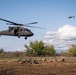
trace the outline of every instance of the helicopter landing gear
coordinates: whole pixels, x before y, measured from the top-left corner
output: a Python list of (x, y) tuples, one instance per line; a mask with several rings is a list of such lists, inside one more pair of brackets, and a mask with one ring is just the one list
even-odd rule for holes
[(20, 38), (20, 36), (17, 37)]
[(25, 39), (26, 41), (27, 37), (25, 37)]

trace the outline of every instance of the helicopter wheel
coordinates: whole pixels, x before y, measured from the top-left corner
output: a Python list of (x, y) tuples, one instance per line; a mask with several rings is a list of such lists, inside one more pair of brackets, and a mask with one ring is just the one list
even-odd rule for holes
[(27, 39), (27, 37), (24, 38)]
[(20, 36), (17, 37), (20, 38)]

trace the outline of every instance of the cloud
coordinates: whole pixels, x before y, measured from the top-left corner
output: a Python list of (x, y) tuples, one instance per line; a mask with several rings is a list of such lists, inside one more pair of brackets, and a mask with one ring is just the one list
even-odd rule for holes
[(57, 33), (58, 33), (61, 39), (73, 39), (74, 38), (75, 40), (76, 36), (75, 33), (76, 35), (76, 27), (74, 26), (68, 25), (63, 26), (65, 27), (59, 28)]
[(49, 31), (46, 32), (44, 37), (45, 39), (44, 43), (45, 42), (49, 44), (53, 44), (57, 50), (65, 50), (69, 48), (71, 44), (72, 44), (76, 43), (76, 27), (71, 25), (65, 24), (67, 25), (62, 26), (64, 27), (59, 28), (57, 32)]
[(48, 39), (56, 38), (57, 34), (57, 32), (49, 31), (47, 31), (44, 37)]

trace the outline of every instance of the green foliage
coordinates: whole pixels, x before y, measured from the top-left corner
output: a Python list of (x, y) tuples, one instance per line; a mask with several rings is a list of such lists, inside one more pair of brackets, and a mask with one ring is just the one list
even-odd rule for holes
[(3, 55), (4, 49), (1, 48), (0, 51), (0, 57), (4, 56)]
[(68, 51), (68, 55), (69, 54), (73, 56), (76, 56), (76, 45), (75, 44), (71, 45), (71, 46)]
[(4, 51), (5, 50), (1, 48), (0, 51), (0, 53), (3, 53)]
[(44, 44), (42, 41), (33, 41), (35, 42), (30, 42), (30, 45), (29, 46), (25, 45), (26, 49), (26, 53), (32, 55), (37, 56), (35, 55), (39, 55), (39, 56), (43, 54)]
[(51, 55), (52, 56), (56, 54), (56, 52), (53, 45), (47, 45), (44, 49), (45, 55)]
[(25, 44), (26, 52), (27, 55), (38, 56), (50, 55), (54, 55), (55, 53), (54, 47), (55, 46), (51, 45), (47, 46), (49, 45), (45, 46), (44, 45), (43, 41), (39, 41), (35, 40), (37, 41), (32, 42), (31, 41), (29, 47), (27, 44), (26, 46)]

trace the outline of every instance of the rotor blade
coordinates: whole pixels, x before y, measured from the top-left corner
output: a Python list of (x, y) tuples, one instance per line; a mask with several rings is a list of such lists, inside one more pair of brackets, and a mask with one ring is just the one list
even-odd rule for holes
[(17, 23), (10, 21), (0, 18), (0, 20), (11, 23), (11, 24), (18, 25)]
[(28, 25), (33, 24), (37, 24), (39, 22), (36, 22), (28, 23), (24, 25), (25, 24), (20, 24), (7, 20), (0, 18), (0, 20), (7, 22), (8, 22), (7, 26), (8, 24), (12, 25), (23, 26), (35, 28), (45, 29), (45, 28), (32, 26), (28, 26)]
[[(10, 24), (8, 25), (15, 25), (24, 26), (24, 24), (20, 24), (10, 21), (0, 18), (0, 20), (7, 22), (10, 22), (6, 25)], [(39, 22), (33, 22), (32, 23), (28, 23), (25, 25), (35, 24)]]
[(46, 28), (41, 27), (29, 26), (27, 25), (33, 24), (37, 24), (39, 22), (31, 22), (33, 23), (28, 23), (24, 25), (24, 23), (22, 26), (30, 27), (35, 28), (46, 29)]
[(24, 25), (36, 24), (39, 22), (31, 22), (33, 23), (28, 23)]
[(27, 27), (38, 28), (43, 29), (47, 29), (42, 27), (41, 27), (29, 26), (25, 26)]
[(27, 26), (31, 24), (37, 24), (39, 22), (31, 22), (33, 23), (21, 24), (19, 25), (21, 26)]
[(24, 24), (12, 23), (7, 23), (7, 25), (15, 25), (22, 26), (26, 26), (31, 24), (35, 24), (39, 22), (33, 22), (31, 23)]

